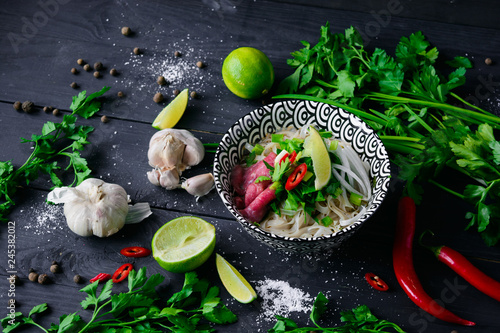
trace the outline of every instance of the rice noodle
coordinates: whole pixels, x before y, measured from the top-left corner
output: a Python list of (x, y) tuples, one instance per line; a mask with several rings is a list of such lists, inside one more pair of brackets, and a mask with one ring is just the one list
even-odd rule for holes
[[(325, 201), (316, 202), (316, 209), (313, 215), (315, 219), (305, 212), (301, 204), (297, 211), (283, 208), (284, 203), (279, 204), (280, 214), (272, 211), (260, 223), (260, 228), (273, 234), (295, 238), (313, 238), (333, 234), (354, 223), (366, 212), (366, 205), (372, 196), (372, 191), (369, 173), (369, 167), (367, 163), (362, 161), (360, 157), (349, 144), (340, 140), (331, 138), (324, 140), (327, 147), (334, 141), (338, 141), (337, 149), (332, 152), (339, 158), (340, 163), (332, 163), (332, 174), (339, 181), (342, 193), (336, 197), (325, 193)], [(279, 153), (280, 147), (278, 143), (271, 142), (271, 135), (267, 135), (259, 144), (264, 147), (264, 152), (256, 157), (257, 161), (263, 160), (270, 152)], [(275, 133), (283, 134), (286, 139), (298, 138), (305, 139), (308, 134), (308, 125), (298, 130), (286, 129)], [(362, 206), (354, 206), (349, 199), (350, 193), (354, 193), (362, 197)], [(320, 221), (328, 216), (333, 221), (328, 227), (314, 220)], [(283, 155), (279, 154), (275, 161), (280, 160)]]

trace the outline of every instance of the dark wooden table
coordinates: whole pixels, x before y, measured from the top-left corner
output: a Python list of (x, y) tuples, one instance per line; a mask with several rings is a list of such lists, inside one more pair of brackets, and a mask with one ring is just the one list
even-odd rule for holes
[[(416, 246), (414, 256), (416, 269), (426, 290), (454, 313), (478, 323), (474, 328), (452, 325), (428, 316), (409, 300), (396, 281), (392, 267), (392, 249), (397, 201), (403, 185), (395, 179), (384, 205), (359, 233), (334, 253), (311, 255), (291, 255), (275, 251), (250, 237), (224, 207), (215, 191), (197, 201), (182, 190), (168, 191), (151, 185), (146, 178), (148, 141), (155, 131), (150, 124), (162, 107), (173, 98), (173, 90), (187, 88), (198, 92), (199, 98), (189, 100), (187, 111), (176, 127), (188, 129), (205, 143), (218, 142), (227, 129), (240, 117), (261, 105), (261, 101), (247, 101), (234, 96), (224, 86), (221, 75), (222, 61), (231, 50), (241, 46), (253, 46), (266, 53), (275, 67), (277, 82), (292, 72), (286, 63), (292, 51), (301, 48), (300, 40), (316, 42), (321, 25), (329, 21), (333, 31), (340, 32), (352, 25), (364, 33), (367, 47), (382, 47), (392, 53), (399, 38), (421, 30), (444, 57), (467, 56), (475, 63), (461, 92), (470, 101), (499, 114), (500, 50), (500, 27), (497, 2), (487, 0), (466, 3), (461, 1), (263, 1), (213, 0), (191, 1), (106, 1), (31, 0), (4, 2), (0, 10), (1, 47), (0, 52), (0, 161), (10, 160), (19, 167), (30, 154), (31, 147), (19, 139), (39, 132), (46, 121), (59, 121), (63, 117), (44, 113), (41, 108), (51, 104), (67, 115), (72, 96), (83, 90), (97, 91), (105, 85), (110, 86), (99, 115), (106, 115), (110, 121), (103, 124), (97, 116), (82, 122), (96, 128), (84, 153), (95, 177), (122, 185), (134, 202), (150, 202), (154, 214), (140, 224), (126, 227), (111, 238), (79, 237), (68, 229), (60, 206), (48, 206), (45, 200), (51, 185), (44, 176), (18, 192), (16, 207), (9, 218), (15, 225), (15, 267), (9, 267), (7, 254), (0, 260), (0, 300), (4, 306), (0, 317), (6, 316), (9, 296), (8, 271), (16, 271), (23, 282), (15, 288), (16, 309), (26, 314), (34, 305), (47, 302), (51, 310), (39, 320), (45, 325), (58, 321), (59, 316), (79, 310), (83, 295), (72, 279), (76, 273), (88, 279), (100, 272), (111, 272), (126, 260), (117, 252), (124, 246), (137, 245), (148, 246), (156, 230), (169, 220), (182, 215), (197, 215), (214, 224), (217, 230), (216, 250), (237, 267), (255, 287), (272, 280), (282, 281), (303, 294), (302, 308), (309, 308), (314, 297), (322, 290), (330, 300), (329, 313), (322, 321), (326, 326), (339, 324), (339, 312), (365, 303), (378, 316), (397, 323), (409, 332), (500, 332), (500, 304), (472, 287), (423, 249)], [(476, 232), (464, 231), (466, 206), (460, 201), (434, 188), (428, 188), (423, 203), (418, 209), (418, 232), (431, 227), (437, 234), (437, 240), (461, 252), (486, 273), (500, 281), (500, 247), (486, 247)], [(222, 332), (264, 332), (273, 326), (272, 309), (264, 297), (249, 305), (238, 304), (222, 288), (221, 297), (240, 318), (236, 324), (217, 328)], [(183, 275), (165, 272), (152, 257), (133, 261), (136, 268), (146, 266), (149, 274), (160, 273), (166, 277), (160, 293), (166, 298), (182, 286)], [(27, 280), (29, 268), (45, 273), (54, 259), (62, 266), (62, 274), (50, 274), (53, 284), (43, 286)], [(376, 272), (391, 286), (388, 292), (379, 292), (370, 288), (364, 279), (365, 272)], [(90, 63), (101, 61), (106, 69), (102, 78), (96, 79), (76, 64), (78, 57)], [(197, 273), (221, 287), (212, 257)], [(186, 176), (211, 171), (213, 154), (208, 153), (201, 165), (187, 172)], [(14, 111), (12, 103), (33, 100), (37, 109), (30, 114)], [(292, 311), (287, 314), (301, 325), (308, 325), (308, 311)], [(8, 226), (0, 227), (1, 251), (7, 253)], [(152, 100), (155, 92), (162, 92), (168, 99), (159, 105)], [(156, 76), (166, 75), (169, 85), (161, 87), (156, 84)], [(119, 30), (128, 25), (134, 33), (125, 38)], [(108, 74), (109, 68), (116, 68), (120, 74), (115, 77)], [(494, 64), (487, 67), (483, 60), (489, 56)], [(131, 52), (136, 46), (143, 50), (139, 56)], [(70, 72), (72, 66), (81, 70), (76, 76)], [(203, 61), (205, 68), (196, 68), (196, 61)], [(74, 80), (79, 85), (76, 90), (69, 86)], [(116, 97), (119, 90), (125, 93), (123, 98)], [(181, 52), (181, 57), (174, 57), (175, 50)]]

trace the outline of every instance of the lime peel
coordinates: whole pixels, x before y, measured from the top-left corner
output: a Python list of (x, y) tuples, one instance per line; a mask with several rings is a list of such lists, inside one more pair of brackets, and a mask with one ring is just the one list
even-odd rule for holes
[(219, 276), (224, 286), (230, 295), (238, 301), (238, 302), (246, 304), (252, 302), (257, 298), (257, 294), (253, 288), (248, 282), (241, 274), (238, 270), (237, 270), (219, 254), (216, 254), (216, 265)]

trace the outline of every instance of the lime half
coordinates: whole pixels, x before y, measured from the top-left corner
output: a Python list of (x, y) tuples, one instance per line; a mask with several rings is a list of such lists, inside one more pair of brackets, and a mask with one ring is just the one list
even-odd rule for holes
[(162, 268), (168, 271), (176, 273), (182, 273), (193, 270), (203, 264), (210, 256), (214, 251), (216, 239), (214, 226), (206, 221), (200, 218), (192, 216), (185, 216), (171, 220), (161, 227), (155, 234), (152, 241), (152, 250), (153, 256)]
[(173, 128), (181, 118), (183, 115), (187, 106), (188, 100), (188, 89), (184, 89), (161, 111), (153, 122), (152, 127), (160, 130), (168, 128)]
[(220, 255), (216, 253), (216, 265), (219, 276), (224, 286), (230, 295), (238, 301), (245, 304), (254, 301), (257, 297), (256, 293), (252, 286), (248, 282), (241, 274), (239, 271), (238, 271)]
[(317, 130), (312, 126), (310, 126), (309, 131), (309, 136), (305, 138), (304, 145), (304, 156), (310, 156), (312, 160), (313, 170), (316, 177), (315, 182), (315, 189), (318, 190), (322, 189), (329, 181), (332, 174), (332, 169), (330, 157), (326, 146), (321, 136)]

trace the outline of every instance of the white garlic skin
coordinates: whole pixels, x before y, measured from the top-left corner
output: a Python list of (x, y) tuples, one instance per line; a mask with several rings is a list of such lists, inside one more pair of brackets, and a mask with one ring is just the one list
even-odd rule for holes
[(194, 196), (199, 197), (203, 196), (209, 193), (213, 189), (215, 184), (214, 177), (212, 173), (207, 173), (192, 177), (187, 179), (183, 182), (181, 187), (185, 189), (189, 193)]
[(183, 171), (191, 167), (200, 163), (204, 159), (205, 150), (200, 140), (195, 137), (187, 130), (173, 129), (164, 129), (154, 134), (150, 140), (148, 154), (148, 162), (154, 169), (147, 173), (148, 178), (151, 183), (155, 185), (164, 187), (167, 189), (174, 189), (180, 187), (180, 177)]
[(79, 185), (75, 189), (76, 198), (64, 204), (64, 213), (66, 217), (68, 226), (72, 231), (81, 236), (90, 236), (107, 237), (117, 232), (124, 226), (126, 217), (129, 211), (128, 198), (125, 190), (120, 185), (106, 183), (99, 179), (90, 178), (84, 181)]

